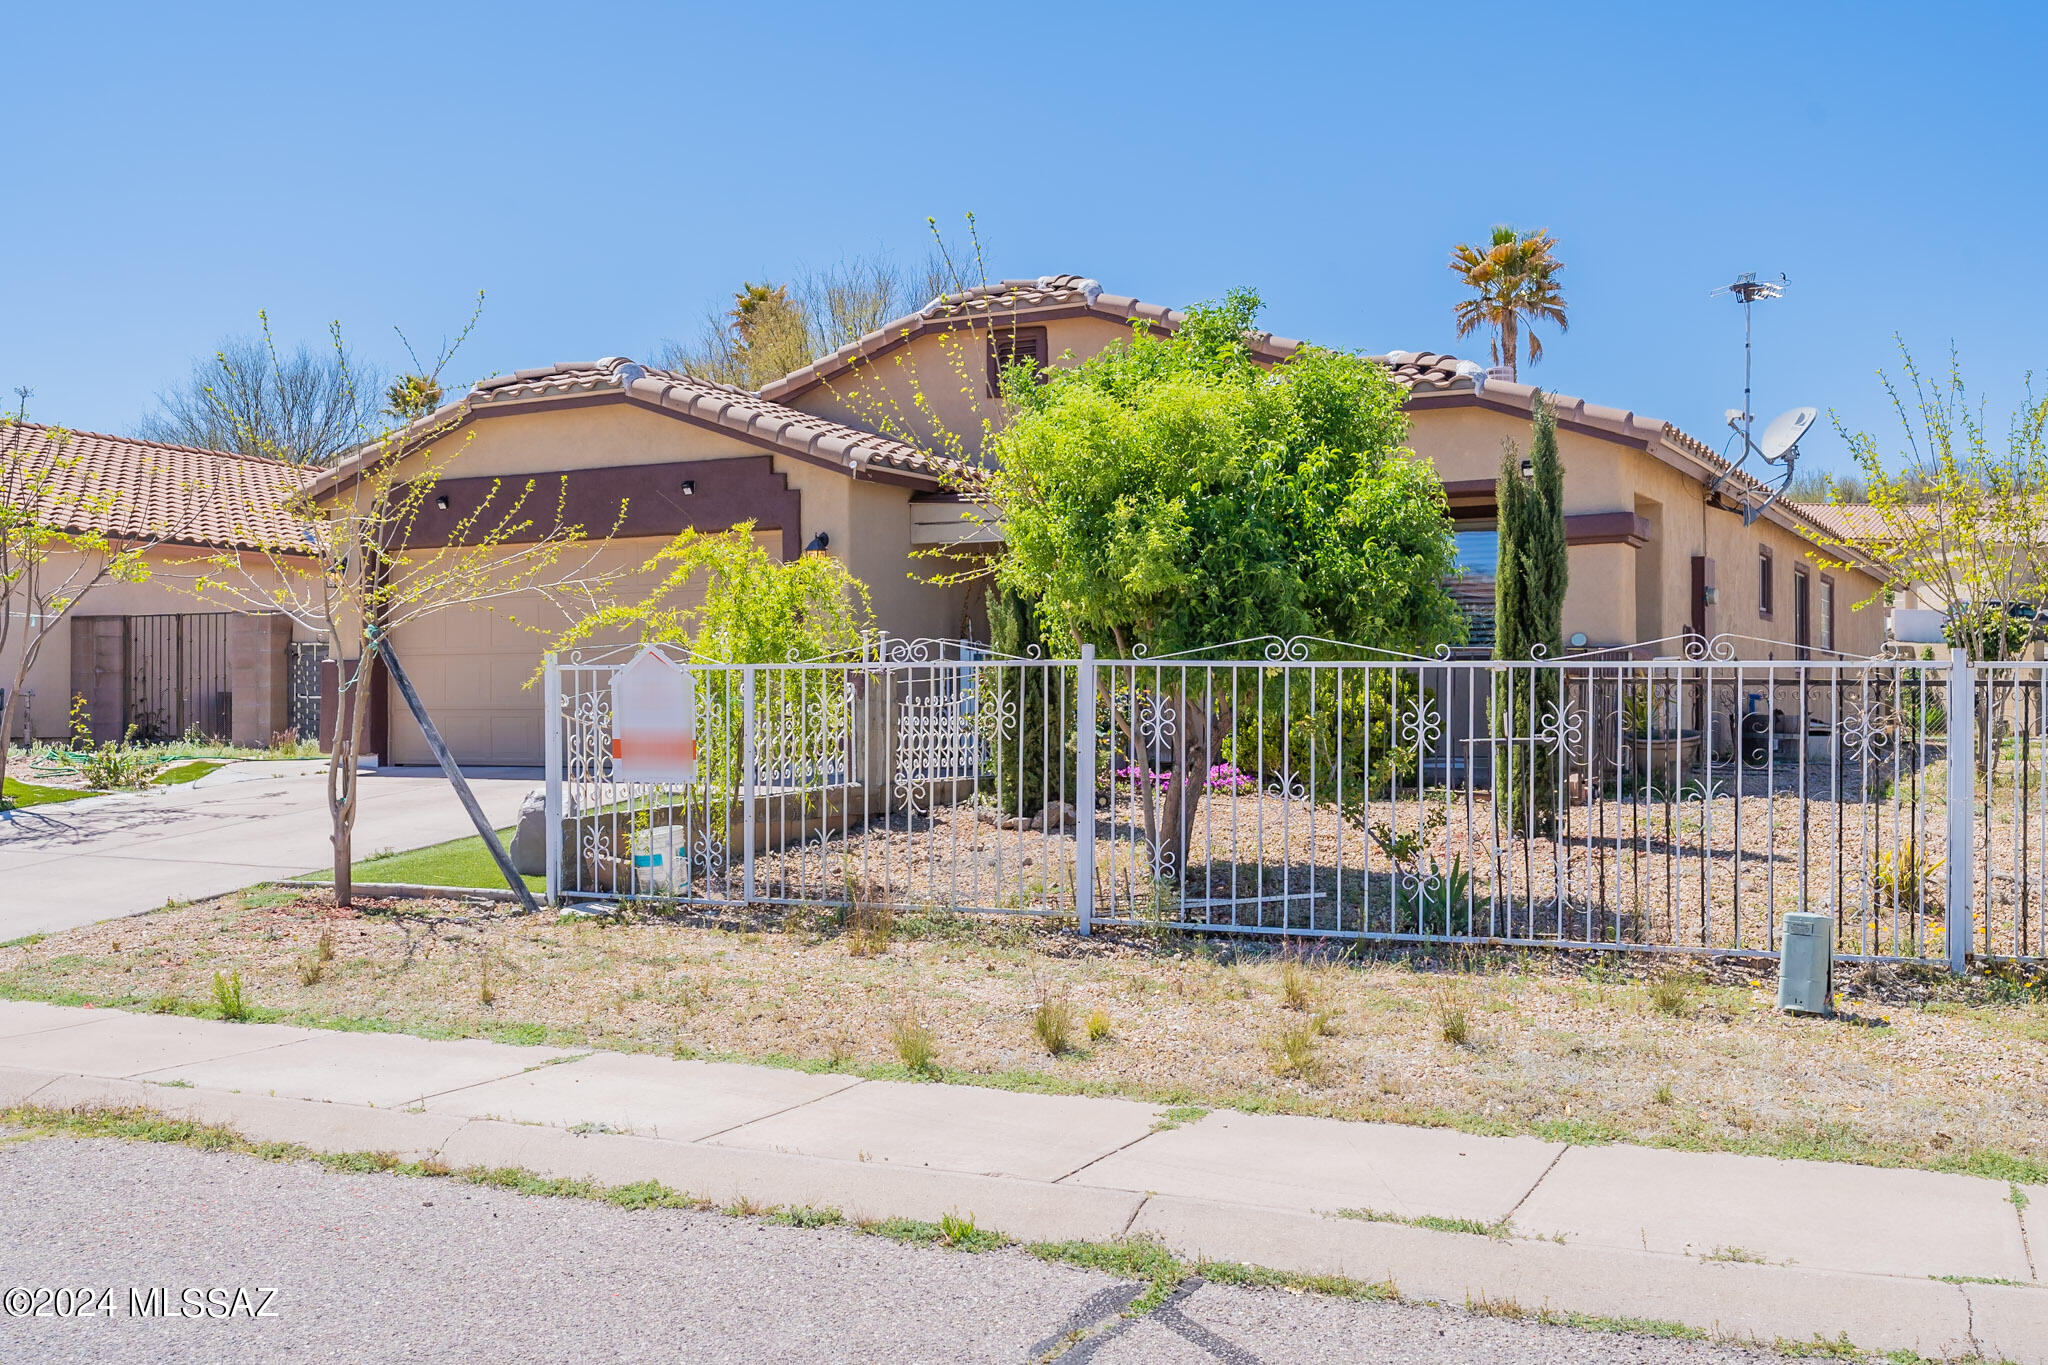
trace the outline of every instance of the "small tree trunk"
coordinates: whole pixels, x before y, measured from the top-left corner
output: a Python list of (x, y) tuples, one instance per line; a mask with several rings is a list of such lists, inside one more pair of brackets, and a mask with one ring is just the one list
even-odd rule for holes
[(337, 717), (328, 771), (328, 799), (333, 829), (335, 905), (345, 907), (352, 905), (352, 830), (359, 806), (359, 758), (363, 728), (367, 722), (372, 658), (366, 654), (359, 662), (353, 680), (338, 679), (341, 715)]
[(9, 763), (13, 730), (20, 692), (18, 684), (8, 689), (4, 704), (0, 706), (0, 792), (4, 792)]
[(1515, 381), (1518, 375), (1517, 362), (1517, 352), (1519, 340), (1517, 321), (1513, 314), (1509, 313), (1503, 317), (1501, 325), (1502, 364), (1507, 369), (1510, 381)]

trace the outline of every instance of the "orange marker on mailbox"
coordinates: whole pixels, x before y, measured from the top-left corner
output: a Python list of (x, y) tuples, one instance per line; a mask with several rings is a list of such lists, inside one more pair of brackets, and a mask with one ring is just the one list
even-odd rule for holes
[(651, 783), (681, 783), (695, 780), (697, 746), (694, 731), (694, 683), (690, 674), (650, 646), (614, 675), (612, 685), (613, 769), (617, 780)]

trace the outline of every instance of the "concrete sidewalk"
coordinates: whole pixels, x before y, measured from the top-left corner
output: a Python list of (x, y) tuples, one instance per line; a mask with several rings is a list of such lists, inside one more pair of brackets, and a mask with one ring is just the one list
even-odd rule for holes
[[(332, 863), (331, 824), (326, 805), (325, 761), (234, 763), (187, 786), (91, 798), (0, 813), (0, 941), (35, 932), (47, 933), (158, 908), (168, 900), (192, 900), (296, 875)], [(363, 772), (354, 846), (358, 861), (382, 850), (408, 850), (471, 835), (475, 830), (439, 769), (406, 768)], [(476, 769), (470, 782), (487, 816), (502, 827), (513, 822), (522, 797), (541, 780), (537, 772), (514, 769)]]
[[(1963, 1176), (1624, 1147), (1588, 1147), (1321, 1119), (1217, 1112), (1174, 1127), (1158, 1106), (607, 1053), (311, 1030), (0, 1002), (0, 1105), (144, 1105), (323, 1151), (372, 1150), (620, 1184), (651, 1179), (722, 1204), (832, 1205), (853, 1216), (936, 1218), (951, 1211), (1026, 1241), (1154, 1235), (1180, 1254), (1394, 1283), (1408, 1296), (1457, 1304), (1483, 1299), (1597, 1315), (1662, 1319), (1761, 1341), (1846, 1336), (1863, 1348), (2048, 1363), (2048, 1300), (2033, 1259), (2047, 1220), (2003, 1183)], [(1495, 1226), (1495, 1236), (1418, 1226), (1417, 1219)]]

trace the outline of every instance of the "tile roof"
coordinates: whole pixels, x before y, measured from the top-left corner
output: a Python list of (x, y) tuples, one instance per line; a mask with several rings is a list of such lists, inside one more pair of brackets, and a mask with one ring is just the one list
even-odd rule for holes
[[(919, 311), (891, 321), (823, 357), (761, 387), (759, 398), (772, 401), (794, 398), (927, 331), (947, 331), (959, 327), (1012, 325), (1032, 319), (1087, 314), (1117, 321), (1149, 323), (1169, 332), (1181, 326), (1187, 315), (1181, 310), (1109, 293), (1094, 279), (1065, 274), (1006, 280), (934, 298)], [(1470, 386), (1483, 367), (1447, 354), (1395, 351), (1369, 358), (1385, 367), (1397, 384), (1413, 393)], [(1265, 361), (1277, 363), (1295, 355), (1304, 342), (1259, 331), (1249, 338), (1253, 350)], [(956, 482), (976, 484), (983, 474), (978, 466), (955, 466)]]
[(47, 482), (38, 515), (75, 532), (100, 532), (116, 539), (255, 549), (297, 545), (304, 526), (286, 510), (291, 497), (313, 478), (313, 470), (266, 458), (0, 419), (0, 483), (29, 478)]
[(1905, 504), (1889, 512), (1866, 504), (1840, 504), (1821, 502), (1798, 502), (1791, 504), (1807, 519), (1827, 531), (1844, 539), (1877, 542), (1898, 540), (1898, 521), (1914, 518), (1926, 510), (1926, 505)]
[(1398, 351), (1367, 357), (1388, 369), (1396, 383), (1406, 390), (1445, 390), (1457, 386), (1470, 387), (1475, 377), (1484, 371), (1478, 364), (1448, 354)]
[[(689, 419), (840, 468), (855, 476), (875, 468), (939, 482), (972, 474), (970, 467), (902, 441), (779, 404), (742, 388), (643, 365), (624, 357), (608, 357), (592, 362), (568, 362), (501, 375), (480, 382), (461, 399), (413, 424), (415, 433), (445, 432), (474, 412), (490, 407), (581, 395), (614, 393), (674, 412)], [(314, 486), (315, 495), (327, 492), (357, 470), (368, 455), (401, 444), (395, 441), (352, 451)]]
[[(948, 330), (957, 325), (994, 325), (998, 321), (1023, 321), (1035, 316), (1084, 313), (1119, 321), (1149, 323), (1170, 331), (1186, 320), (1183, 311), (1105, 292), (1096, 280), (1069, 274), (1006, 280), (933, 299), (917, 312), (897, 318), (810, 364), (765, 385), (759, 392), (765, 398), (780, 400), (800, 394), (927, 330)], [(1403, 387), (1442, 388), (1478, 372), (1480, 367), (1443, 354), (1394, 352), (1371, 358), (1388, 367)], [(1260, 331), (1250, 338), (1253, 349), (1264, 359), (1277, 362), (1293, 355), (1304, 343)]]

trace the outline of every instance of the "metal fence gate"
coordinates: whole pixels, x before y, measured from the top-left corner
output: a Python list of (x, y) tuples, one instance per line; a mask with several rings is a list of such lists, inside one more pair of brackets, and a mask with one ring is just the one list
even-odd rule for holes
[(739, 666), (675, 657), (695, 679), (698, 777), (682, 788), (620, 782), (612, 757), (610, 678), (639, 647), (550, 659), (546, 672), (550, 896), (706, 904), (884, 904), (1070, 917), (1085, 931), (1106, 924), (1277, 936), (1775, 954), (1784, 913), (1829, 913), (1844, 956), (1882, 961), (2048, 956), (2048, 727), (2043, 664), (1848, 658), (1738, 659), (1733, 641), (1685, 639), (1659, 659), (1612, 651), (1530, 662), (1394, 655), (1320, 640), (1267, 640), (1159, 659), (1012, 659), (957, 642), (892, 641), (860, 658)]
[(318, 740), (321, 734), (322, 689), (321, 684), (322, 666), (328, 655), (326, 643), (300, 641), (289, 644), (289, 691), (288, 724), (302, 740)]
[(141, 742), (167, 741), (190, 733), (221, 741), (231, 734), (231, 662), (228, 649), (228, 630), (232, 612), (127, 616), (124, 621), (127, 642), (126, 677), (124, 681), (124, 725)]

